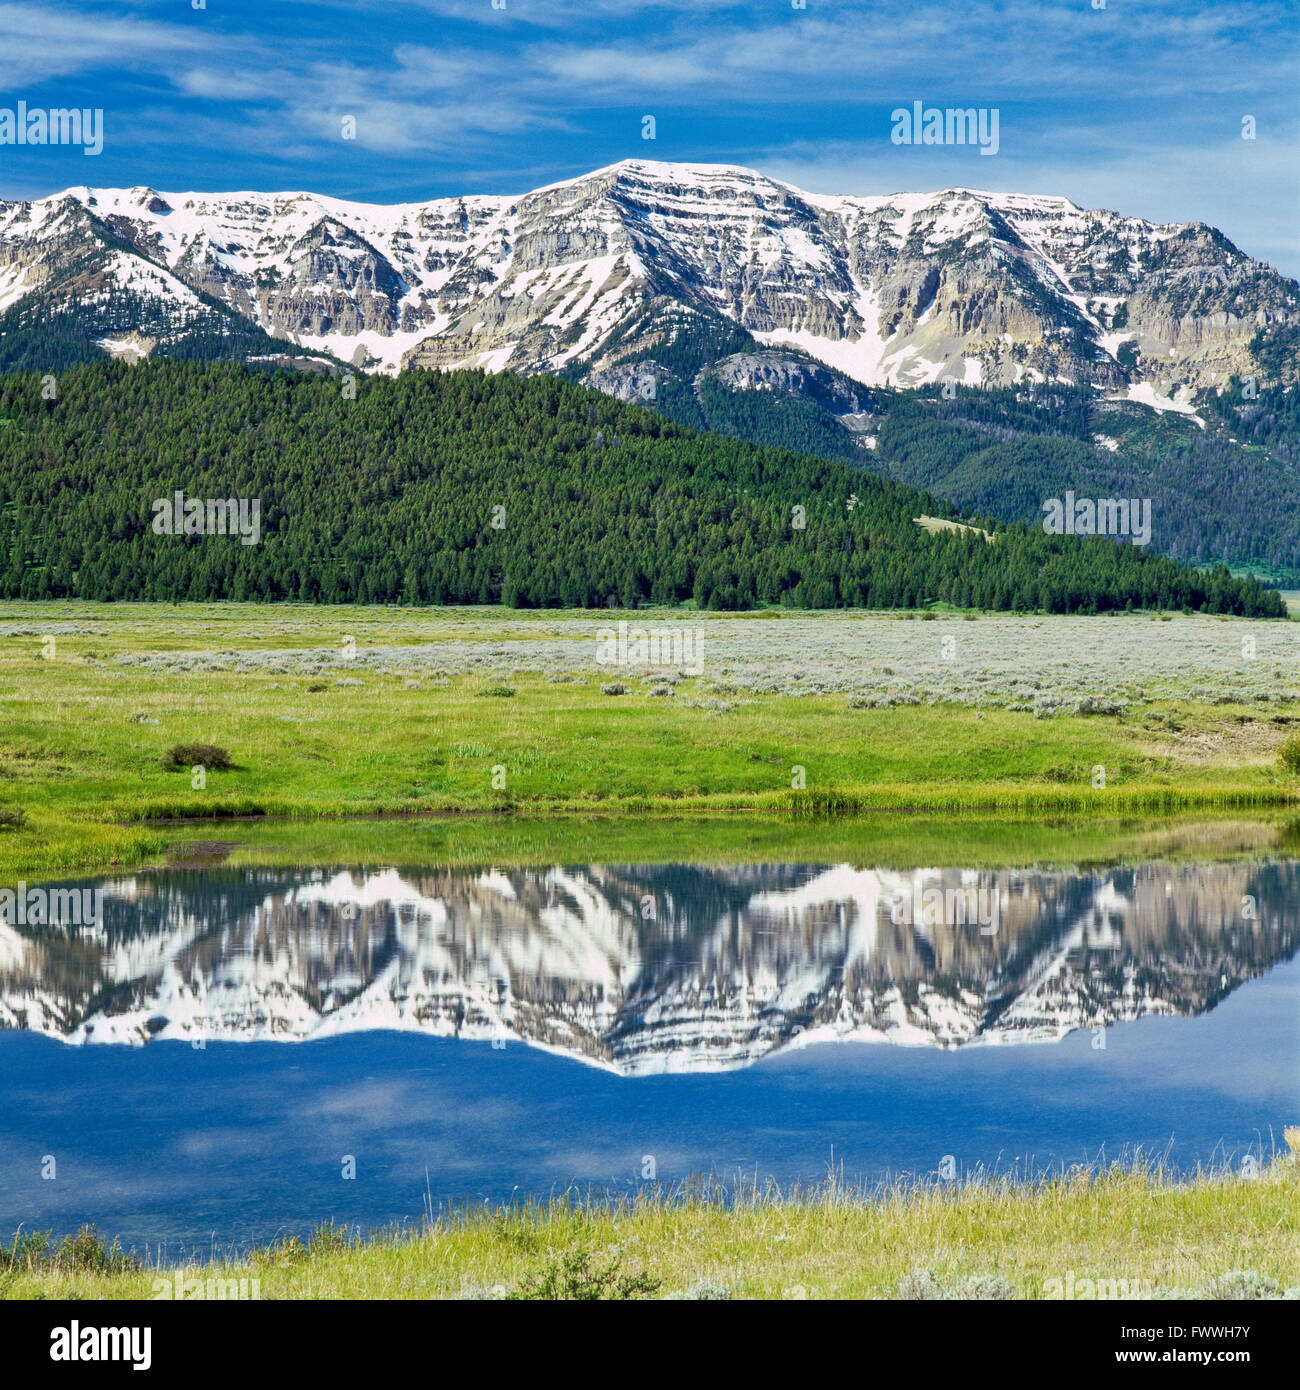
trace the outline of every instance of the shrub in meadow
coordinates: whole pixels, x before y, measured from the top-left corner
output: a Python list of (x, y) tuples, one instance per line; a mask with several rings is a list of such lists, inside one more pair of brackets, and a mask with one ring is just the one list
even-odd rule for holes
[(172, 746), (162, 757), (162, 766), (168, 770), (188, 770), (195, 766), (201, 766), (210, 771), (228, 769), (233, 766), (229, 751), (217, 745), (204, 743), (183, 743)]
[(1279, 760), (1285, 770), (1293, 774), (1300, 773), (1300, 736), (1293, 736), (1283, 743), (1278, 754)]

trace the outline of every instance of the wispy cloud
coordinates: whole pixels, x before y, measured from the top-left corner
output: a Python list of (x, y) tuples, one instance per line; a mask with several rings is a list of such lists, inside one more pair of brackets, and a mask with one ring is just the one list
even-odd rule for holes
[(208, 27), (156, 22), (118, 13), (116, 7), (96, 6), (78, 9), (42, 4), (0, 4), (0, 85), (11, 91), (22, 86), (83, 73), (101, 72), (110, 67), (126, 71), (154, 70), (188, 56), (232, 48), (232, 40)]

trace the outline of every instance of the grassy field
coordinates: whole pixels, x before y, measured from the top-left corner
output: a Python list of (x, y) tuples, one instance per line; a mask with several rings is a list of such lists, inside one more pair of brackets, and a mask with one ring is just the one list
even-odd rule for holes
[[(1148, 614), (1065, 619), (978, 615), (534, 613), (501, 610), (9, 603), (0, 607), (0, 812), (20, 807), (26, 824), (0, 831), (0, 869), (33, 873), (141, 862), (164, 851), (168, 836), (146, 821), (244, 816), (327, 817), (444, 813), (621, 814), (859, 810), (1059, 812), (1107, 818), (1135, 811), (1293, 805), (1300, 783), (1278, 767), (1278, 749), (1300, 717), (1295, 625)], [(600, 631), (622, 622), (654, 632), (689, 626), (703, 639), (698, 664), (599, 663)], [(189, 742), (229, 749), (227, 770), (164, 769), (164, 753)]]
[(239, 1261), (173, 1269), (106, 1263), (104, 1248), (85, 1240), (59, 1251), (30, 1246), (0, 1262), (0, 1298), (237, 1297), (237, 1287), (208, 1281), (246, 1281), (244, 1295), (272, 1299), (367, 1298), (876, 1298), (1247, 1297), (1300, 1295), (1300, 1205), (1295, 1157), (1287, 1155), (1266, 1166), (1255, 1179), (1221, 1173), (1175, 1184), (1155, 1172), (1115, 1169), (1026, 1185), (1008, 1181), (898, 1188), (870, 1196), (827, 1187), (791, 1196), (749, 1194), (727, 1205), (697, 1194), (654, 1194), (612, 1207), (566, 1201), (506, 1212), (472, 1212), (428, 1222), (419, 1233), (378, 1234), (364, 1241), (328, 1227), (306, 1244), (294, 1237)]

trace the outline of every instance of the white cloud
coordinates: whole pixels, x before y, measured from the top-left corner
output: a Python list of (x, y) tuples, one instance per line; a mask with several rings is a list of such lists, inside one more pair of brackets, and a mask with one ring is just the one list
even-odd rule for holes
[(200, 23), (185, 26), (152, 22), (131, 16), (116, 16), (57, 9), (49, 5), (0, 4), (0, 82), (9, 92), (26, 85), (95, 70), (157, 66), (162, 61), (222, 49), (228, 42), (219, 29)]

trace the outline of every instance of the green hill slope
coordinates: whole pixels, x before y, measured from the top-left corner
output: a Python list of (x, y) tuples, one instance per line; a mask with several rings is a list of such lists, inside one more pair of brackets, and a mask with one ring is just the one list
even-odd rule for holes
[[(971, 532), (921, 529), (916, 516), (957, 516), (949, 506), (903, 485), (831, 461), (693, 432), (646, 410), (549, 377), (414, 373), (356, 381), (353, 400), (334, 378), (157, 361), (141, 368), (112, 362), (78, 366), (58, 376), (56, 399), (42, 400), (41, 378), (28, 374), (0, 378), (0, 596), (117, 599), (297, 599), (343, 602), (502, 602), (515, 607), (694, 602), (716, 609), (778, 603), (810, 607), (914, 607), (934, 601), (989, 608), (1087, 611), (1159, 606), (1281, 617), (1278, 596), (1219, 568), (1204, 574), (1111, 540), (1048, 536), (1031, 525), (999, 527), (992, 543)], [(238, 535), (155, 535), (155, 503), (181, 490), (187, 499), (241, 498), (259, 504), (259, 541), (245, 545)]]
[(1041, 521), (1043, 500), (1073, 491), (1079, 496), (1151, 499), (1153, 551), (1196, 565), (1222, 563), (1275, 578), (1286, 585), (1300, 582), (1300, 481), (1294, 464), (1300, 453), (1300, 390), (1273, 385), (1250, 387), (1234, 379), (1220, 394), (1206, 393), (1196, 405), (1203, 425), (1184, 414), (1157, 412), (1142, 404), (1103, 399), (1090, 387), (1058, 386), (995, 390), (956, 388), (949, 399), (938, 386), (909, 391), (858, 388), (865, 414), (848, 428), (843, 398), (852, 384), (826, 369), (821, 375), (840, 386), (840, 400), (805, 391), (726, 389), (708, 369), (699, 376), (693, 394), (669, 376), (660, 382), (654, 406), (671, 418), (725, 435), (794, 448), (850, 463), (943, 497), (955, 505), (1009, 521)]

